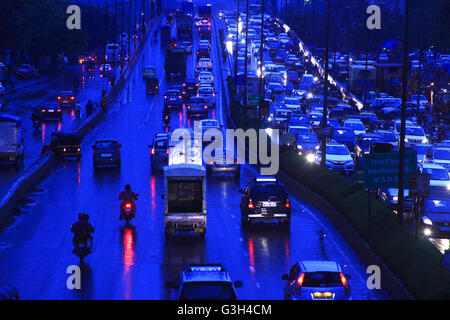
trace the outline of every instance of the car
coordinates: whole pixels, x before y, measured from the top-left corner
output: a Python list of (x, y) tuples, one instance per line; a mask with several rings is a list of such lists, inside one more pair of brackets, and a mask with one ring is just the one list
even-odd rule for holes
[(178, 45), (179, 45), (179, 47), (184, 49), (187, 54), (191, 54), (192, 52), (192, 42), (187, 40), (183, 40), (185, 41), (180, 41)]
[(183, 104), (183, 101), (181, 93), (177, 90), (173, 89), (168, 89), (164, 94), (164, 108), (169, 110), (173, 108), (177, 108), (178, 109), (182, 108)]
[[(398, 141), (399, 139), (400, 133), (401, 121), (400, 119), (396, 119), (394, 122), (393, 129), (393, 131), (397, 138)], [(409, 120), (406, 120), (405, 122), (405, 126), (411, 126), (415, 125)]]
[(215, 148), (213, 154), (211, 154), (212, 158), (205, 161), (206, 163), (206, 169), (208, 174), (219, 173), (230, 173), (236, 176), (240, 176), (240, 165), (235, 151), (230, 149), (231, 150), (227, 150), (226, 148), (222, 150), (222, 154), (220, 155), (215, 154)]
[(398, 143), (395, 135), (392, 131), (379, 129), (377, 130), (375, 130), (374, 133), (381, 136), (385, 142), (389, 143), (394, 147), (394, 151), (397, 151), (398, 149)]
[(449, 172), (450, 170), (450, 144), (444, 144), (440, 143), (442, 144), (434, 144), (431, 152), (429, 155), (429, 159), (434, 163), (439, 164), (446, 168)]
[(60, 106), (58, 103), (47, 103), (37, 108), (38, 113), (37, 116), (43, 121), (48, 120), (52, 120), (56, 119), (57, 120), (62, 121), (62, 114)]
[(215, 95), (216, 93), (212, 87), (208, 85), (203, 85), (198, 87), (197, 96), (197, 97), (201, 97), (205, 98), (208, 102), (208, 107), (213, 108), (215, 108), (216, 104), (216, 100)]
[(293, 111), (291, 112), (299, 112), (300, 110), (300, 98), (298, 97), (285, 97), (284, 102), (285, 107), (291, 110)]
[(32, 78), (39, 77), (39, 75), (38, 71), (34, 66), (27, 64), (23, 64), (17, 69), (16, 74), (17, 78), (21, 80), (28, 80)]
[(432, 147), (434, 147), (430, 144), (423, 144), (420, 143), (416, 144), (412, 147), (411, 151), (416, 152), (417, 158), (417, 163), (420, 164), (428, 160), (427, 156), (430, 156), (432, 152)]
[(304, 114), (294, 113), (292, 113), (289, 119), (289, 126), (305, 126), (310, 127), (310, 124), (308, 115)]
[(209, 101), (202, 97), (190, 97), (186, 104), (187, 112), (188, 117), (194, 117), (192, 116), (202, 117), (206, 117), (208, 114), (208, 105)]
[(59, 131), (55, 132), (52, 132), (50, 136), (50, 147), (51, 149), (58, 159), (71, 158), (77, 158), (79, 161), (81, 158), (81, 143), (82, 139), (76, 132), (68, 131)]
[(146, 94), (154, 93), (159, 92), (159, 78), (155, 76), (151, 76), (147, 78), (146, 77), (145, 83), (146, 81)]
[(0, 84), (0, 96), (4, 96), (6, 92), (6, 90), (1, 81)]
[(299, 135), (306, 134), (310, 134), (311, 132), (309, 127), (304, 125), (290, 125), (288, 128), (288, 134), (291, 134), (296, 136)]
[(385, 141), (381, 135), (370, 133), (363, 133), (356, 137), (356, 140), (354, 148), (354, 155), (357, 162), (357, 163), (361, 164), (363, 159), (364, 154), (369, 154), (370, 152), (370, 146), (374, 143), (381, 143), (385, 142)]
[(430, 178), (429, 189), (436, 189), (449, 192), (449, 199), (450, 197), (450, 177), (448, 172), (446, 168), (438, 164), (432, 163), (422, 163), (419, 167), (420, 172), (429, 174)]
[(211, 72), (205, 71), (199, 73), (198, 78), (199, 83), (204, 83), (211, 84), (213, 87), (214, 83), (214, 77)]
[(364, 124), (360, 119), (347, 119), (343, 121), (343, 126), (349, 128), (353, 130), (356, 136), (357, 136), (362, 133), (365, 133), (366, 131)]
[[(377, 191), (377, 196), (383, 204), (395, 213), (397, 213), (398, 209), (398, 188), (379, 188)], [(409, 194), (409, 189), (405, 188), (404, 191), (404, 201), (403, 205), (404, 213), (411, 214), (412, 210), (415, 199), (415, 197)]]
[(315, 261), (297, 261), (292, 267), (289, 274), (282, 274), (282, 280), (285, 280), (284, 295), (284, 300), (351, 300), (351, 289), (348, 281), (352, 277), (348, 274), (344, 274), (341, 265), (334, 261), (323, 261), (317, 260)]
[(201, 46), (208, 47), (206, 48), (210, 49), (210, 41), (206, 39), (199, 40), (199, 44), (198, 42), (199, 47)]
[(236, 281), (233, 283), (230, 276), (222, 264), (189, 264), (181, 271), (179, 276), (175, 282), (167, 282), (166, 287), (174, 290), (174, 298), (177, 300), (238, 300), (235, 288), (242, 287), (243, 283), (240, 281)]
[(60, 106), (70, 106), (74, 107), (76, 103), (76, 98), (74, 93), (72, 92), (74, 91), (60, 91), (57, 97), (57, 101)]
[(290, 223), (291, 217), (291, 210), (290, 199), (285, 187), (277, 178), (269, 176), (260, 176), (253, 179), (246, 185), (245, 189), (240, 189), (239, 191), (242, 195), (240, 206), (241, 212), (241, 223), (244, 227), (254, 220), (264, 221), (270, 221), (277, 220), (281, 225), (289, 227)]
[(333, 135), (332, 139), (336, 142), (341, 144), (345, 144), (348, 148), (348, 149), (353, 151), (354, 149), (355, 144), (356, 140), (356, 137), (353, 130), (349, 128), (343, 127), (334, 127), (333, 130)]
[(424, 199), (422, 207), (422, 215), (419, 220), (419, 227), (421, 231), (424, 235), (428, 237), (439, 238), (450, 238), (450, 199), (447, 192), (445, 195), (440, 192), (430, 192), (430, 194)]
[(288, 129), (288, 120), (292, 112), (288, 109), (284, 108), (277, 108), (274, 113), (273, 115), (272, 128), (279, 129), (285, 131)]
[(146, 80), (147, 78), (156, 76), (156, 67), (151, 65), (147, 66), (144, 66), (143, 69), (142, 74), (143, 80)]
[(112, 72), (112, 68), (110, 64), (102, 64), (100, 67), (100, 77), (104, 78), (108, 78), (111, 77)]
[(318, 111), (311, 111), (313, 112), (309, 112), (308, 118), (309, 116), (310, 125), (315, 127), (320, 125), (320, 124), (322, 121), (323, 117), (323, 113)]
[(121, 145), (115, 140), (98, 140), (92, 145), (93, 153), (93, 165), (95, 169), (99, 166), (108, 166), (112, 165), (121, 168), (121, 155), (120, 151)]
[(273, 99), (278, 95), (284, 94), (284, 87), (281, 83), (277, 82), (269, 82), (268, 86), (267, 84), (266, 95), (269, 99)]
[[(338, 172), (349, 174), (354, 170), (354, 161), (349, 150), (346, 145), (342, 144), (334, 143), (327, 143), (326, 148), (326, 165), (328, 169), (333, 171)], [(320, 165), (321, 161), (321, 150), (319, 149), (316, 153), (316, 163)]]
[(308, 161), (309, 162), (313, 162), (315, 161), (315, 157), (316, 151), (320, 149), (320, 144), (316, 134), (314, 133), (300, 133), (302, 134), (297, 134), (296, 145), (298, 151), (300, 155), (304, 156)]
[(204, 66), (197, 66), (194, 70), (194, 77), (197, 78), (197, 82), (198, 80), (199, 74), (202, 72), (209, 72), (209, 71), (208, 67)]
[(425, 144), (430, 142), (426, 136), (425, 132), (421, 126), (415, 125), (407, 125), (405, 128), (405, 146), (406, 148), (410, 148), (416, 143), (421, 143)]
[(193, 78), (188, 78), (184, 80), (183, 84), (184, 92), (183, 97), (184, 95), (185, 100), (191, 96), (195, 96), (197, 93), (197, 92), (199, 85), (198, 80)]
[(151, 162), (151, 169), (161, 170), (168, 164), (169, 142), (169, 134), (165, 133), (158, 133), (154, 135), (152, 143), (148, 147), (150, 148)]
[(200, 58), (198, 62), (198, 66), (207, 67), (208, 69), (208, 71), (212, 71), (212, 62), (210, 58)]
[(197, 50), (197, 59), (204, 58), (209, 58), (210, 56), (210, 50), (209, 46), (205, 46), (199, 45), (198, 49)]

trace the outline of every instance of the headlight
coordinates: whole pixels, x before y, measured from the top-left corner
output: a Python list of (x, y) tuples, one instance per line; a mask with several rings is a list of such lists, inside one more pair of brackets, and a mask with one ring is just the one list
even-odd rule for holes
[(422, 221), (423, 223), (428, 225), (432, 225), (432, 221), (426, 216), (425, 215), (422, 219)]
[(422, 141), (423, 144), (427, 144), (429, 142), (427, 138), (423, 138)]
[(406, 142), (408, 142), (410, 141), (406, 138), (404, 138), (405, 143)]
[(431, 230), (430, 229), (426, 229), (425, 228), (424, 233), (426, 236), (430, 236), (431, 234)]
[(447, 190), (449, 190), (450, 192), (450, 184), (447, 184)]
[(307, 161), (311, 163), (315, 162), (315, 158), (316, 158), (314, 154), (308, 154), (306, 157)]
[(316, 150), (319, 150), (320, 148), (319, 144), (318, 146), (315, 147)]
[(297, 145), (297, 147), (298, 149), (302, 149), (302, 145)]
[(398, 201), (398, 196), (393, 196), (392, 199), (394, 201)]
[(272, 117), (268, 117), (267, 120), (270, 122), (273, 120)]

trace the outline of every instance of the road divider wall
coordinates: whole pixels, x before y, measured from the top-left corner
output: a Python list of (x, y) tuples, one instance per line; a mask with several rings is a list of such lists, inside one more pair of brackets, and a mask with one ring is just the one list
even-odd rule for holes
[(45, 176), (48, 171), (55, 161), (54, 153), (48, 152), (38, 158), (13, 184), (11, 188), (0, 201), (0, 222), (6, 220), (10, 215), (14, 213), (19, 203), (23, 198), (32, 186)]

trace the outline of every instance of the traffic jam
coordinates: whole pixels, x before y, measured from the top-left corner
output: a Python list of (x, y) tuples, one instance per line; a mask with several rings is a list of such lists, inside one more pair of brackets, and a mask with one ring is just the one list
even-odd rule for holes
[[(0, 210), (0, 299), (127, 300), (134, 299), (167, 300), (387, 300), (402, 297), (392, 288), (369, 286), (368, 259), (330, 214), (331, 199), (301, 195), (302, 181), (281, 166), (280, 173), (268, 175), (250, 161), (254, 151), (262, 164), (262, 137), (278, 147), (270, 149), (271, 157), (289, 154), (291, 163), (302, 163), (301, 171), (326, 167), (320, 177), (339, 176), (355, 190), (367, 193), (370, 220), (370, 198), (376, 199), (392, 216), (401, 216), (408, 229), (405, 233), (419, 235), (445, 258), (450, 249), (450, 144), (448, 87), (432, 85), (434, 91), (408, 94), (405, 117), (400, 91), (376, 89), (377, 68), (394, 68), (389, 48), (372, 55), (330, 51), (326, 60), (320, 47), (310, 50), (290, 26), (258, 2), (249, 1), (236, 10), (236, 2), (219, 4), (185, 0), (163, 5), (144, 18), (135, 14), (132, 28), (125, 32), (133, 19), (132, 6), (142, 9), (137, 3), (104, 9), (107, 15), (128, 9), (129, 20), (122, 18), (122, 30), (115, 32), (120, 23), (114, 20), (112, 36), (107, 33), (100, 49), (79, 53), (66, 62), (77, 76), (56, 80), (59, 86), (22, 114), (10, 107), (0, 114), (0, 156), (7, 175)], [(403, 160), (410, 173), (400, 196), (398, 177), (400, 145), (404, 146)], [(38, 70), (23, 63), (16, 76), (36, 78)], [(424, 56), (445, 62), (448, 54), (428, 52)], [(411, 78), (423, 62), (415, 63), (418, 53), (413, 50)], [(250, 139), (251, 131), (259, 130), (258, 146)], [(232, 130), (232, 143), (217, 143)], [(372, 172), (390, 172), (384, 176), (367, 180)], [(371, 70), (372, 87), (367, 87), (367, 70)], [(68, 276), (80, 269), (81, 281)], [(395, 288), (399, 280), (390, 280)]]

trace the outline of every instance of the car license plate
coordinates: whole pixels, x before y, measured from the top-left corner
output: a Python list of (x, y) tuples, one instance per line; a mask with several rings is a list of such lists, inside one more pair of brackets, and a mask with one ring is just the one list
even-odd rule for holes
[(277, 205), (277, 203), (275, 202), (269, 201), (266, 201), (262, 202), (263, 207), (276, 207)]
[(51, 109), (49, 110), (47, 111), (49, 112), (53, 112), (55, 111)]
[(329, 299), (333, 297), (333, 294), (330, 292), (314, 292), (313, 295), (315, 299)]
[(101, 156), (104, 157), (110, 157), (113, 155), (110, 153), (102, 153)]

